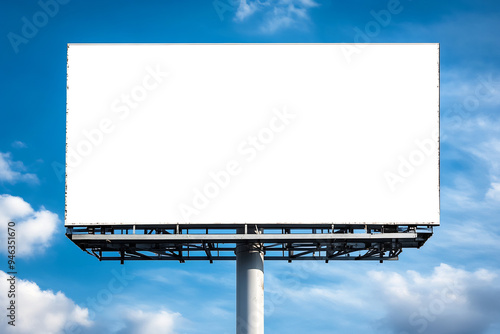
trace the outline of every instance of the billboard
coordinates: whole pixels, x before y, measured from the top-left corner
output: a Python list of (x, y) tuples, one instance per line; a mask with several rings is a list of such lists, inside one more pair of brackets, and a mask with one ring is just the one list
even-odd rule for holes
[(68, 44), (66, 176), (66, 226), (97, 224), (220, 224), (229, 223), (288, 224), (323, 223), (403, 224), (439, 225), (439, 44)]

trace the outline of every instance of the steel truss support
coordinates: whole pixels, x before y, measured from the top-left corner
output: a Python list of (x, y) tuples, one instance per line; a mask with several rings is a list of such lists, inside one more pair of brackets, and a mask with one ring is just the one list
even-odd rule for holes
[[(432, 225), (365, 225), (343, 224), (296, 224), (268, 225), (242, 224), (205, 226), (170, 224), (124, 224), (122, 225), (111, 225), (67, 226), (67, 236), (84, 251), (102, 260), (115, 260), (123, 262), (129, 260), (172, 260), (182, 262), (189, 260), (200, 260), (212, 262), (216, 260), (235, 260), (237, 247), (243, 244), (261, 244), (265, 260), (286, 260), (290, 262), (300, 260), (322, 260), (326, 262), (333, 260), (396, 260), (404, 248), (420, 248), (432, 234)], [(259, 230), (257, 234), (252, 232)]]

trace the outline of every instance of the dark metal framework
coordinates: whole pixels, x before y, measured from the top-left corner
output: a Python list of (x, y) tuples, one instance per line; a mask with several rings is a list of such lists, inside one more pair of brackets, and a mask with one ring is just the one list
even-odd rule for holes
[(101, 260), (118, 260), (123, 264), (125, 260), (174, 260), (182, 263), (188, 260), (203, 260), (212, 262), (216, 260), (236, 260), (235, 249), (239, 244), (261, 244), (265, 260), (323, 260), (327, 262), (331, 260), (396, 260), (404, 248), (420, 248), (433, 233), (432, 225), (393, 225), (331, 224), (222, 224), (205, 225), (185, 224), (121, 224), (119, 225), (89, 225), (67, 226), (66, 236), (83, 250)]

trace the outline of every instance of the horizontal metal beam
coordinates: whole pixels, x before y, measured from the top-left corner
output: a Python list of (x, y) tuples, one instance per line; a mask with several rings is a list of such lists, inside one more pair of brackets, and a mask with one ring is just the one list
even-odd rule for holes
[(83, 224), (65, 224), (65, 228), (83, 228), (90, 227), (94, 228), (105, 227), (110, 227), (118, 229), (123, 228), (131, 228), (135, 226), (138, 228), (159, 228), (174, 229), (178, 227), (182, 229), (234, 229), (246, 226), (257, 226), (260, 228), (271, 229), (292, 228), (296, 229), (305, 228), (309, 229), (312, 228), (330, 228), (333, 226), (336, 228), (344, 228), (348, 227), (355, 228), (363, 228), (366, 226), (373, 228), (377, 228), (385, 226), (399, 227), (416, 226), (438, 226), (440, 225), (433, 222), (406, 223), (402, 222), (390, 222), (370, 223), (366, 222), (338, 223), (260, 223), (177, 223), (105, 223)]
[[(306, 261), (310, 260), (325, 261), (379, 261), (394, 261), (398, 260), (398, 257), (391, 257), (383, 256), (385, 257), (374, 256), (368, 257), (350, 256), (346, 256), (331, 258), (324, 256), (317, 256), (313, 258), (309, 257), (299, 257), (291, 259), (286, 258), (278, 256), (264, 256), (264, 260), (278, 261), (291, 260), (291, 262), (298, 261)], [(153, 257), (149, 259), (136, 258), (127, 258), (124, 260), (152, 260), (169, 261), (173, 260), (178, 261), (178, 259), (171, 258), (165, 257)], [(191, 256), (185, 260), (204, 261), (209, 261), (208, 257), (202, 256)], [(220, 256), (213, 259), (214, 260), (236, 260), (236, 256)], [(108, 257), (104, 257), (100, 260), (113, 261), (118, 261), (122, 259), (117, 256), (110, 256)]]
[(122, 242), (131, 243), (190, 243), (197, 242), (201, 243), (206, 242), (231, 243), (252, 242), (298, 242), (302, 241), (307, 242), (315, 241), (319, 242), (324, 241), (352, 240), (373, 242), (374, 241), (398, 239), (413, 239), (417, 238), (417, 233), (411, 232), (406, 233), (382, 233), (370, 234), (366, 233), (352, 234), (334, 234), (330, 233), (308, 234), (212, 234), (75, 234), (71, 235), (71, 239), (75, 242), (91, 242), (102, 241), (110, 243)]

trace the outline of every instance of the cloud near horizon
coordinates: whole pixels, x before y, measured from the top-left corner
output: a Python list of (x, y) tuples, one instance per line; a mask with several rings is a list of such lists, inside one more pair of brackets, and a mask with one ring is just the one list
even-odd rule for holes
[(156, 311), (135, 310), (130, 309), (125, 312), (126, 316), (124, 318), (124, 328), (115, 334), (134, 334), (151, 333), (172, 334), (176, 333), (175, 329), (177, 322), (181, 319), (181, 315), (178, 313), (168, 311), (163, 309)]
[(442, 264), (433, 270), (432, 274), (425, 276), (417, 272), (408, 270), (405, 274), (377, 271), (370, 272), (369, 277), (381, 288), (377, 290), (386, 312), (386, 316), (378, 321), (379, 329), (388, 330), (392, 333), (422, 333), (449, 334), (486, 333), (494, 325), (499, 326), (500, 322), (497, 316), (500, 312), (500, 280), (497, 273), (486, 269), (479, 269), (472, 272), (450, 266), (446, 264)]
[[(386, 270), (370, 270), (364, 275), (358, 275), (334, 268), (321, 269), (326, 276), (332, 270), (331, 276), (337, 278), (329, 284), (313, 285), (306, 279), (300, 281), (295, 274), (293, 282), (278, 276), (268, 276), (266, 286), (267, 300), (273, 300), (273, 295), (280, 295), (279, 304), (275, 305), (276, 310), (296, 306), (303, 311), (320, 310), (332, 315), (331, 321), (338, 321), (333, 314), (342, 314), (342, 318), (349, 314), (363, 319), (364, 326), (370, 326), (363, 329), (376, 333), (411, 334), (417, 333), (436, 334), (448, 334), (489, 333), (489, 329), (500, 326), (500, 320), (497, 316), (500, 312), (500, 272), (482, 268), (471, 272), (442, 263), (426, 275), (412, 270), (401, 272)], [(315, 317), (322, 318), (324, 313), (319, 312)]]
[[(56, 292), (49, 290), (41, 290), (36, 283), (16, 277), (16, 298), (17, 312), (15, 327), (10, 326), (5, 319), (0, 324), (0, 332), (5, 333), (27, 334), (38, 333), (49, 333), (53, 334), (64, 333), (68, 326), (78, 326), (89, 327), (92, 323), (89, 319), (88, 309), (82, 308), (60, 291)], [(9, 291), (9, 282), (6, 280), (11, 276), (0, 270), (0, 291), (4, 292)], [(0, 293), (0, 303), (7, 306), (11, 299), (8, 299), (7, 293)]]
[[(62, 291), (43, 290), (34, 282), (16, 277), (16, 318), (15, 327), (10, 326), (5, 320), (0, 323), (0, 332), (4, 333), (27, 334), (37, 333), (66, 334), (86, 333), (99, 334), (109, 333), (118, 334), (137, 334), (148, 333), (175, 334), (176, 326), (184, 321), (180, 313), (171, 312), (162, 308), (152, 311), (140, 307), (136, 308), (115, 304), (108, 308), (109, 312), (102, 312), (94, 317), (88, 308), (79, 305), (69, 298)], [(0, 270), (0, 291), (9, 291), (8, 274)], [(5, 293), (1, 293), (0, 298), (0, 303), (7, 306), (10, 301)]]

